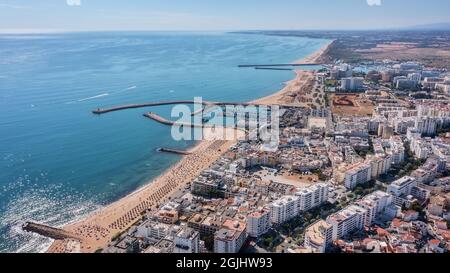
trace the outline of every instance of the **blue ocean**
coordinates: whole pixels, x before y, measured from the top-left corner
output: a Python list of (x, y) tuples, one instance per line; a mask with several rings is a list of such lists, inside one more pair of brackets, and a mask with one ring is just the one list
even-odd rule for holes
[[(150, 33), (136, 32), (130, 33), (113, 32), (105, 33), (32, 34), (26, 35), (0, 35), (0, 252), (43, 252), (52, 242), (40, 236), (23, 232), (20, 226), (26, 221), (36, 221), (58, 227), (81, 218), (93, 211), (124, 196), (149, 182), (179, 160), (179, 156), (155, 152), (158, 147), (186, 148), (194, 144), (190, 142), (176, 142), (170, 138), (170, 128), (155, 123), (141, 116), (147, 109), (139, 109), (96, 116), (90, 112), (96, 108), (126, 104), (170, 100), (193, 100), (196, 95), (211, 101), (248, 101), (279, 91), (285, 82), (293, 78), (292, 71), (274, 71), (237, 68), (238, 64), (291, 62), (306, 56), (326, 45), (329, 41), (316, 39), (223, 33)], [(150, 109), (169, 118), (171, 106)]]

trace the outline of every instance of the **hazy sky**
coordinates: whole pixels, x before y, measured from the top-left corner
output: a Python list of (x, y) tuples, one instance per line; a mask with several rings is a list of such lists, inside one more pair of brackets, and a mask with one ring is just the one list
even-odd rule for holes
[(0, 0), (0, 31), (29, 31), (33, 30), (50, 31), (126, 30), (242, 30), (265, 29), (372, 29), (409, 26), (450, 21), (450, 1), (446, 0)]

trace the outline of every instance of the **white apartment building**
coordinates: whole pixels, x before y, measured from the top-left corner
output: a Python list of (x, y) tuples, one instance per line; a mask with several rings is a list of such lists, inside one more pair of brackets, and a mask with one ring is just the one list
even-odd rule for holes
[(247, 232), (250, 237), (256, 238), (268, 232), (271, 226), (271, 215), (270, 210), (265, 209), (261, 209), (259, 210), (249, 214), (247, 217)]
[(377, 214), (377, 210), (376, 203), (372, 202), (368, 200), (363, 199), (356, 202), (354, 203), (359, 207), (364, 208), (366, 211), (366, 213), (364, 225), (367, 226), (371, 226)]
[(436, 134), (438, 125), (437, 120), (433, 118), (427, 117), (423, 117), (421, 118), (417, 118), (415, 122), (415, 126), (414, 128), (423, 135), (431, 136)]
[(174, 253), (181, 253), (185, 254), (190, 253), (199, 253), (200, 246), (200, 236), (199, 232), (196, 231), (191, 228), (186, 227), (182, 227), (177, 233), (174, 237)]
[(389, 206), (393, 203), (393, 196), (385, 192), (380, 191), (376, 191), (355, 203), (357, 205), (367, 210), (365, 226), (371, 226), (377, 215), (383, 212)]
[(247, 226), (245, 222), (238, 221), (236, 220), (230, 219), (225, 222), (220, 230), (215, 234), (214, 241), (214, 252), (223, 254), (230, 253), (238, 253), (244, 244), (247, 238)]
[(392, 217), (396, 216), (398, 212), (398, 208), (393, 205), (394, 197), (390, 194), (381, 191), (377, 191), (358, 201), (354, 204), (328, 217), (326, 221), (332, 228), (332, 241), (338, 240), (355, 231), (361, 230), (366, 226), (371, 226), (378, 214), (383, 213)]
[(383, 212), (386, 208), (392, 204), (392, 195), (382, 191), (377, 191), (365, 197), (364, 199), (375, 203), (376, 205), (377, 210), (376, 213), (378, 214)]
[(318, 183), (306, 188), (297, 189), (297, 192), (293, 195), (284, 196), (280, 199), (270, 204), (270, 219), (273, 224), (282, 224), (287, 221), (297, 216), (302, 212), (307, 211), (319, 206), (324, 203), (328, 201), (329, 186), (324, 183)]
[(398, 77), (394, 77), (393, 83), (396, 89), (402, 89), (415, 88), (418, 84), (420, 82), (411, 79), (407, 77), (403, 76), (396, 76)]
[(305, 247), (309, 249), (313, 253), (325, 253), (327, 246), (331, 244), (333, 239), (333, 226), (325, 221), (324, 220), (320, 220), (307, 228), (305, 231)]
[(387, 192), (392, 195), (393, 195), (393, 202), (398, 206), (402, 206), (404, 203), (404, 197), (411, 195), (412, 191), (412, 189), (418, 185), (418, 183), (416, 179), (412, 177), (408, 176), (399, 179), (395, 181), (390, 185), (388, 187)]
[(450, 106), (446, 104), (443, 102), (439, 101), (439, 102), (428, 104), (420, 104), (416, 106), (418, 110), (418, 113), (419, 117), (430, 117), (447, 119), (450, 118)]
[(353, 70), (351, 66), (347, 64), (342, 64), (338, 66), (334, 66), (332, 70), (331, 68), (330, 75), (330, 77), (333, 79), (339, 79), (345, 77), (351, 77), (353, 73)]
[(359, 184), (363, 184), (371, 180), (372, 176), (371, 164), (367, 163), (359, 163), (345, 173), (344, 183), (346, 188), (352, 190), (356, 188)]
[(420, 83), (421, 79), (422, 79), (422, 75), (419, 73), (412, 73), (408, 74), (408, 79), (412, 80), (418, 83)]
[(283, 196), (282, 198), (274, 202), (270, 206), (271, 218), (271, 222), (275, 224), (282, 224), (287, 221), (295, 217), (299, 214), (299, 196)]
[(370, 158), (371, 174), (371, 179), (375, 179), (381, 175), (385, 174), (390, 170), (392, 163), (392, 161), (391, 156), (388, 156), (376, 157), (375, 156)]
[(377, 116), (368, 121), (368, 131), (371, 133), (378, 133), (380, 126), (383, 126), (387, 121), (385, 117), (383, 116)]
[(334, 241), (339, 239), (355, 231), (363, 229), (364, 225), (365, 225), (366, 221), (367, 210), (356, 205), (352, 205), (328, 217), (326, 222), (332, 226), (332, 240)]
[(421, 133), (417, 130), (413, 128), (408, 128), (407, 131), (407, 135), (406, 133), (407, 138), (410, 142), (414, 139), (419, 138), (421, 138)]
[(396, 133), (401, 134), (405, 134), (407, 133), (407, 129), (415, 126), (415, 124), (417, 117), (410, 117), (406, 118), (397, 118), (393, 120), (394, 130)]
[(341, 81), (341, 90), (346, 91), (352, 91), (361, 90), (363, 89), (363, 85), (364, 79), (361, 77), (350, 77), (348, 78), (343, 78)]
[(169, 225), (162, 223), (151, 221), (147, 221), (141, 225), (137, 227), (136, 236), (137, 237), (149, 239), (161, 240), (162, 239), (169, 235), (170, 231), (170, 225)]
[(424, 159), (428, 158), (431, 153), (432, 155), (432, 148), (431, 139), (429, 138), (414, 138), (411, 140), (410, 147), (411, 151), (415, 154), (416, 158), (420, 159)]
[(417, 186), (417, 182), (415, 178), (409, 176), (405, 176), (395, 181), (388, 186), (387, 192), (395, 196), (407, 195), (411, 194), (411, 191), (413, 187)]
[(324, 183), (318, 183), (310, 187), (299, 189), (295, 194), (299, 199), (298, 206), (299, 204), (298, 211), (300, 212), (307, 211), (321, 205), (328, 200), (328, 196), (329, 186)]
[(394, 136), (390, 138), (389, 143), (389, 147), (386, 152), (391, 156), (391, 164), (400, 164), (404, 162), (405, 158), (405, 147), (402, 139), (398, 136)]

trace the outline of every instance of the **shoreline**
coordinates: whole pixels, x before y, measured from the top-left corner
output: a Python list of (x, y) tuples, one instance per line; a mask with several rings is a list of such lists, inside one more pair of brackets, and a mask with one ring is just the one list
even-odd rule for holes
[[(285, 97), (289, 95), (289, 93), (294, 93), (309, 85), (308, 84), (314, 79), (315, 73), (313, 70), (301, 70), (297, 69), (293, 71), (295, 74), (295, 78), (285, 83), (285, 87), (273, 94), (252, 101), (253, 103), (270, 104), (291, 104), (291, 102), (294, 107), (297, 103), (288, 101), (287, 102)], [(294, 61), (295, 64), (313, 64), (322, 62), (321, 58), (327, 53), (334, 41), (333, 39), (329, 43), (318, 50), (307, 56), (305, 58)]]
[[(237, 141), (203, 140), (192, 146), (189, 150), (192, 154), (183, 156), (179, 161), (156, 178), (129, 194), (112, 203), (93, 212), (81, 220), (65, 225), (63, 229), (85, 238), (75, 250), (85, 253), (91, 253), (106, 247), (113, 237), (124, 232), (140, 219), (143, 212), (157, 207), (169, 199), (171, 195), (187, 186), (193, 180), (205, 169), (211, 165), (232, 147)], [(287, 82), (283, 89), (273, 94), (251, 101), (251, 103), (279, 104), (286, 103), (286, 95), (306, 87), (310, 81), (316, 75), (314, 71), (295, 70), (295, 78)], [(333, 41), (330, 41), (327, 45), (300, 60), (293, 62), (308, 64), (318, 63), (319, 59), (325, 55)], [(54, 241), (46, 252), (51, 253), (61, 253), (74, 251), (73, 242), (65, 241)]]

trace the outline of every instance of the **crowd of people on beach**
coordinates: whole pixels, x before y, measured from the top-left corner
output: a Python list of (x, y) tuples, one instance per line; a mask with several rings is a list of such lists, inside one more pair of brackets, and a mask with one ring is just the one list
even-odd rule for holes
[(204, 169), (206, 165), (210, 164), (210, 157), (215, 154), (219, 155), (222, 150), (220, 149), (227, 141), (214, 141), (203, 151), (186, 156), (183, 161), (153, 183), (151, 192), (145, 200), (140, 200), (139, 204), (108, 226), (110, 229), (117, 230), (121, 230), (125, 229), (135, 222), (147, 211), (164, 203), (171, 194), (182, 186), (188, 181), (194, 179)]
[[(108, 211), (97, 212), (92, 219), (87, 219), (69, 228), (72, 232), (84, 239), (80, 242), (81, 246), (81, 251), (92, 251), (96, 248), (109, 241), (112, 237), (128, 228), (142, 217), (143, 214), (162, 205), (169, 199), (171, 195), (194, 179), (229, 147), (231, 143), (227, 141), (218, 140), (216, 141), (205, 142), (200, 143), (193, 153), (184, 157), (183, 160), (172, 168), (166, 173), (158, 178), (150, 185), (137, 193), (133, 198), (138, 201), (130, 208), (130, 202), (124, 202), (118, 205), (114, 206)], [(55, 253), (63, 253), (68, 252), (69, 241), (63, 240), (53, 244), (49, 251)]]

